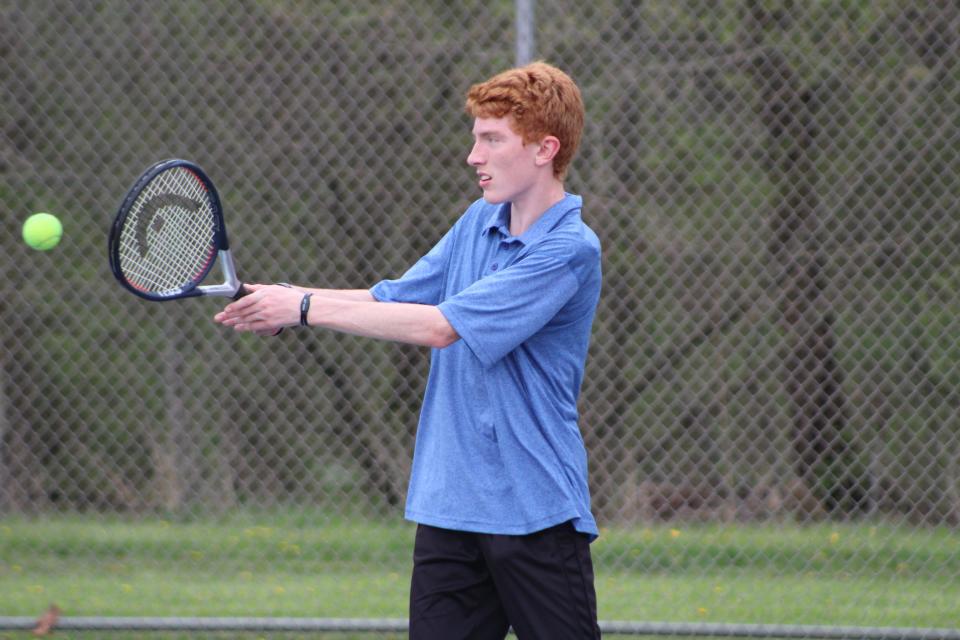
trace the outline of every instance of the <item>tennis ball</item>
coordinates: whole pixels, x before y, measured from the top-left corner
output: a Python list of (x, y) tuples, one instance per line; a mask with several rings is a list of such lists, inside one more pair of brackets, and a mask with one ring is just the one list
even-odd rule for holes
[(48, 213), (35, 213), (27, 218), (23, 224), (22, 233), (25, 243), (33, 249), (44, 251), (51, 249), (59, 243), (63, 232), (62, 224), (56, 216)]

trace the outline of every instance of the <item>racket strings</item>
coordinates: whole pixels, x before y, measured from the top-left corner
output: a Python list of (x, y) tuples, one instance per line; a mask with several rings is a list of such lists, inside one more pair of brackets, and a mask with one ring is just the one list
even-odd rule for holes
[(145, 186), (131, 207), (121, 232), (119, 246), (120, 270), (129, 283), (142, 290), (154, 293), (177, 291), (189, 284), (196, 284), (203, 278), (216, 254), (216, 219), (206, 187), (188, 168), (176, 167), (159, 174)]

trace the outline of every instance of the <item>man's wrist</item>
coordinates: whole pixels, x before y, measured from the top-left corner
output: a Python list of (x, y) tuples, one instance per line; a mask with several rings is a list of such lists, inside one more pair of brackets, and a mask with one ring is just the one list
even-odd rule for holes
[[(277, 285), (282, 287), (289, 288), (295, 288), (291, 284), (284, 282), (278, 282)], [(275, 333), (271, 334), (271, 338), (280, 335), (283, 331), (285, 327), (279, 327)]]

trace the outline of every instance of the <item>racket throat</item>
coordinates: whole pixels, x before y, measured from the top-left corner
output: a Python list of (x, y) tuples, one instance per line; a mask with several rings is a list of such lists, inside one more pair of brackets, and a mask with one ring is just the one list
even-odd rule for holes
[(223, 249), (218, 251), (218, 263), (222, 272), (223, 278), (223, 284), (198, 286), (197, 291), (202, 295), (210, 296), (237, 297), (241, 290), (242, 284), (237, 277), (235, 264), (229, 249)]

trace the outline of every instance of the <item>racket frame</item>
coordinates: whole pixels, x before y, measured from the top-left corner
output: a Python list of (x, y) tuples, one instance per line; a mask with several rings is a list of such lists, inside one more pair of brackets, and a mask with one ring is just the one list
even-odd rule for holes
[[(146, 170), (131, 186), (117, 213), (109, 235), (108, 250), (111, 270), (122, 286), (139, 297), (153, 301), (163, 301), (200, 296), (241, 297), (244, 292), (243, 286), (236, 274), (236, 268), (229, 246), (219, 194), (207, 174), (196, 164), (187, 160), (174, 158), (157, 162)], [(214, 221), (214, 245), (216, 255), (193, 280), (178, 288), (160, 293), (143, 290), (135, 286), (124, 276), (119, 255), (121, 234), (134, 204), (148, 184), (160, 174), (176, 168), (183, 168), (191, 172), (199, 181), (207, 192)], [(219, 260), (224, 279), (223, 283), (210, 285), (200, 285)]]

